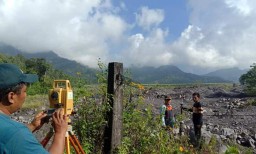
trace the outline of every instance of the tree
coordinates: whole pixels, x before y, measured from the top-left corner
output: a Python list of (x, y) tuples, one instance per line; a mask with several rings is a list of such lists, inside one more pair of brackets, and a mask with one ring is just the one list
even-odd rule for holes
[(26, 72), (28, 73), (37, 74), (39, 76), (39, 80), (42, 81), (43, 81), (44, 77), (44, 76), (46, 72), (50, 67), (50, 66), (46, 61), (45, 59), (41, 58), (32, 58), (27, 60), (26, 59), (25, 64), (27, 69)]
[(251, 68), (247, 73), (242, 75), (239, 80), (242, 85), (245, 85), (246, 89), (246, 91), (250, 94), (256, 93), (256, 64), (254, 63), (251, 67)]

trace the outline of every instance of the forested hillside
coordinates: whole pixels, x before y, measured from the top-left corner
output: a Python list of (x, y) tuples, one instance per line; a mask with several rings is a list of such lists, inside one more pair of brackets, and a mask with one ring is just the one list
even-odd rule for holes
[(90, 68), (87, 66), (85, 66), (73, 60), (69, 60), (61, 57), (52, 51), (40, 52), (32, 53), (24, 52), (9, 45), (4, 44), (0, 42), (0, 53), (5, 54), (3, 55), (14, 56), (21, 55), (25, 58), (29, 59), (34, 58), (45, 59), (46, 62), (52, 65), (52, 69), (53, 68), (57, 70), (61, 70), (63, 72), (72, 76), (76, 76), (79, 71), (80, 76), (87, 80), (88, 83), (96, 83), (96, 77), (95, 75), (97, 71), (97, 69)]
[[(80, 77), (79, 76), (79, 72), (77, 76), (72, 76), (67, 74), (62, 71), (54, 69), (52, 65), (42, 58), (30, 58), (28, 59), (23, 56), (19, 54), (15, 56), (9, 56), (2, 54), (0, 54), (0, 63), (10, 63), (15, 64), (20, 67), (22, 71), (26, 73), (37, 74), (39, 78), (39, 82), (35, 83), (30, 89), (29, 93), (32, 94), (36, 94), (45, 93), (48, 91), (49, 87), (52, 87), (52, 84), (53, 80), (60, 79), (68, 79), (72, 81), (78, 80), (74, 78)], [(85, 78), (80, 81), (85, 82)]]

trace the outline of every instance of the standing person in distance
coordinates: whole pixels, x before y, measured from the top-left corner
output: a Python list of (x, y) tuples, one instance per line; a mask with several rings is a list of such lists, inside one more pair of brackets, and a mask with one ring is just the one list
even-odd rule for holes
[(53, 114), (53, 127), (55, 132), (53, 140), (51, 145), (49, 148), (49, 152), (45, 150), (32, 133), (36, 130), (40, 129), (43, 124), (42, 120), (46, 115), (45, 113), (41, 112), (35, 116), (34, 120), (30, 124), (26, 125), (15, 121), (11, 119), (10, 115), (18, 111), (22, 106), (25, 101), (27, 94), (26, 95), (27, 88), (27, 84), (35, 82), (38, 80), (38, 76), (33, 74), (24, 74), (16, 65), (10, 64), (0, 64), (0, 125), (0, 154), (49, 154), (47, 153), (56, 154), (63, 154), (65, 145), (65, 136), (67, 129), (68, 125), (67, 120), (67, 115), (63, 115), (63, 110), (59, 109)]
[(196, 92), (192, 94), (192, 99), (194, 103), (192, 108), (188, 108), (190, 109), (184, 107), (182, 108), (183, 110), (193, 112), (192, 117), (193, 124), (194, 126), (194, 130), (196, 142), (196, 146), (200, 148), (201, 146), (201, 130), (203, 123), (203, 115), (204, 109), (203, 111), (202, 105), (200, 101), (200, 94), (197, 92)]
[(164, 100), (164, 104), (162, 105), (160, 110), (161, 120), (162, 126), (165, 127), (170, 128), (174, 128), (175, 119), (174, 117), (173, 108), (171, 104), (171, 98), (172, 100), (171, 96), (165, 96)]
[(194, 130), (196, 139), (196, 142), (197, 146), (202, 146), (200, 145), (201, 143), (201, 130), (203, 123), (203, 110), (202, 105), (200, 101), (200, 94), (196, 92), (192, 94), (192, 98), (194, 102), (192, 110), (193, 112), (193, 116), (192, 118), (194, 126)]

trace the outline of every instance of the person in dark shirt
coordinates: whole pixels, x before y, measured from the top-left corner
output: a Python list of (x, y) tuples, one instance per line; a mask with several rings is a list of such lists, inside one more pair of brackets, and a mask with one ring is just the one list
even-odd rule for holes
[(194, 102), (193, 107), (189, 109), (184, 107), (182, 108), (183, 110), (193, 112), (192, 116), (192, 120), (194, 125), (194, 130), (196, 142), (196, 146), (198, 147), (202, 146), (200, 145), (201, 143), (201, 130), (203, 123), (203, 111), (204, 111), (202, 107), (202, 104), (200, 102), (200, 94), (196, 92), (192, 94), (192, 98)]
[(194, 126), (195, 138), (196, 136), (197, 145), (198, 145), (201, 139), (201, 130), (203, 123), (203, 110), (202, 106), (200, 102), (200, 94), (198, 93), (193, 93), (192, 96), (192, 98), (194, 102), (192, 110), (193, 113), (192, 118)]

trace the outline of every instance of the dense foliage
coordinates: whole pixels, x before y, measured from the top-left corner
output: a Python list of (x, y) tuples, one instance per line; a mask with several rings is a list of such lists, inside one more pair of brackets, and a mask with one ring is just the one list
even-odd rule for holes
[(246, 89), (246, 91), (250, 94), (254, 94), (255, 96), (256, 90), (256, 64), (253, 64), (251, 67), (251, 68), (247, 73), (242, 75), (240, 78), (240, 83), (244, 85), (245, 85)]
[(67, 75), (61, 71), (57, 70), (56, 70), (48, 63), (47, 63), (45, 59), (41, 58), (33, 58), (27, 59), (21, 55), (12, 56), (8, 56), (3, 54), (0, 54), (0, 63), (10, 63), (15, 64), (25, 73), (37, 74), (39, 78), (39, 82), (37, 82), (31, 85), (31, 87), (29, 89), (28, 94), (32, 95), (39, 94), (46, 94), (48, 91), (50, 86), (51, 88), (52, 86), (52, 84), (53, 80), (58, 79), (65, 79), (74, 80), (72, 76)]

